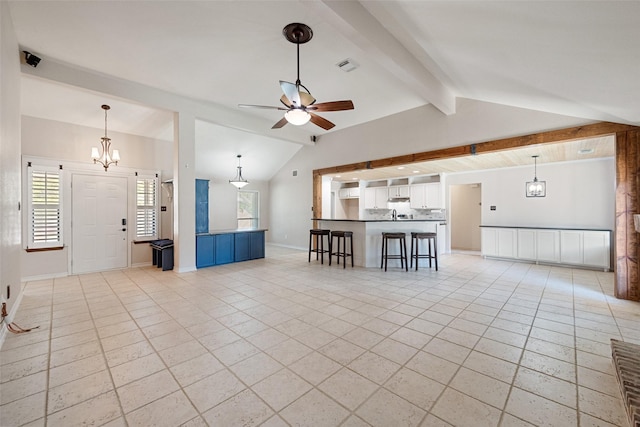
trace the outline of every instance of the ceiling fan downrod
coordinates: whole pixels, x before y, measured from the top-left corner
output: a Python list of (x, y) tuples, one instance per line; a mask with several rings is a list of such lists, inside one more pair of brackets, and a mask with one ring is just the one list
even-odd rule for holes
[(296, 44), (297, 52), (297, 72), (296, 87), (302, 87), (309, 93), (308, 89), (303, 85), (301, 84), (300, 77), (300, 44), (304, 44), (311, 40), (313, 36), (313, 32), (310, 27), (305, 24), (299, 23), (293, 23), (286, 25), (283, 29), (283, 36), (290, 42)]

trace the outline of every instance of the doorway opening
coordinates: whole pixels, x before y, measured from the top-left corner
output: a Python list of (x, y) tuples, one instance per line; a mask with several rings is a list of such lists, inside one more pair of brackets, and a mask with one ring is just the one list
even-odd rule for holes
[(450, 220), (451, 252), (464, 252), (480, 254), (481, 248), (481, 183), (470, 183), (472, 184), (451, 185), (449, 188), (450, 200)]

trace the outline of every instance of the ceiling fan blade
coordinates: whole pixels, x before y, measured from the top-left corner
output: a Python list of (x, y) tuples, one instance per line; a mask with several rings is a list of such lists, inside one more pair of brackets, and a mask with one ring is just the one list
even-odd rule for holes
[(276, 129), (281, 128), (289, 122), (284, 117), (281, 119), (276, 123), (272, 126), (272, 129)]
[(301, 106), (301, 101), (297, 86), (289, 82), (283, 81), (279, 81), (283, 92), (287, 98), (289, 100), (296, 106)]
[(288, 110), (288, 109), (280, 107), (272, 106), (254, 105), (246, 104), (238, 104), (238, 107), (243, 108), (252, 108), (267, 109), (286, 110), (284, 111)]
[(335, 124), (322, 117), (311, 112), (308, 113), (311, 115), (310, 121), (314, 124), (326, 130), (332, 129), (335, 125)]
[(306, 109), (313, 111), (321, 112), (336, 111), (349, 110), (354, 109), (353, 101), (349, 100), (344, 100), (340, 101), (327, 102), (321, 103), (310, 106)]

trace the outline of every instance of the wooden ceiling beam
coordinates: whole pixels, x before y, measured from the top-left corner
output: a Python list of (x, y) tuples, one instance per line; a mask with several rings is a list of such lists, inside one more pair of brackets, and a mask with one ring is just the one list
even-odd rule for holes
[(467, 145), (411, 154), (330, 167), (314, 170), (314, 175), (338, 174), (368, 169), (375, 169), (392, 166), (398, 166), (435, 160), (466, 156), (474, 154), (487, 153), (509, 150), (535, 145), (556, 143), (560, 142), (615, 134), (640, 128), (635, 126), (608, 122), (600, 122), (592, 124), (513, 137)]

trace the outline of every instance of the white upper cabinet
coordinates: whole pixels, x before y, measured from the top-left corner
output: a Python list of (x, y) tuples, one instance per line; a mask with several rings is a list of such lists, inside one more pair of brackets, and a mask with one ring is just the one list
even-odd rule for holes
[(410, 207), (414, 209), (438, 209), (443, 207), (441, 198), (440, 183), (436, 182), (437, 183), (413, 184), (410, 187)]
[(340, 188), (339, 191), (339, 198), (342, 199), (355, 198), (359, 198), (360, 192), (360, 188), (358, 187), (348, 187), (344, 188)]
[(364, 209), (386, 209), (389, 196), (388, 187), (369, 187), (365, 188), (364, 193)]
[(391, 198), (406, 198), (410, 197), (409, 186), (407, 185), (396, 185), (394, 186), (389, 186), (388, 189), (388, 197)]

